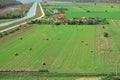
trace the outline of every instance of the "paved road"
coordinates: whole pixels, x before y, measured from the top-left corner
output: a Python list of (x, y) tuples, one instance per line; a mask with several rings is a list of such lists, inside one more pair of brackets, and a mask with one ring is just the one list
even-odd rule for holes
[[(37, 3), (34, 3), (29, 12), (28, 11), (29, 16), (23, 17), (25, 18), (21, 20), (21, 21), (25, 19), (33, 17), (33, 14), (35, 17), (36, 11)], [(0, 33), (1, 33), (8, 30), (12, 29), (19, 26), (19, 25), (23, 25), (28, 23), (26, 22), (24, 22), (20, 24), (14, 26), (0, 31)], [(43, 15), (35, 19), (40, 19), (45, 16), (45, 14), (42, 7), (40, 3), (39, 2), (39, 6), (41, 10), (42, 14)], [(34, 8), (34, 13), (33, 11)], [(35, 20), (34, 18), (33, 20)], [(30, 13), (30, 14), (29, 15), (29, 13)]]

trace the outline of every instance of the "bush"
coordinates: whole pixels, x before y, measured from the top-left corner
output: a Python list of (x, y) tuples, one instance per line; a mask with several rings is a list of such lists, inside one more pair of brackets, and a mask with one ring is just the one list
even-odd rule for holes
[(109, 34), (106, 32), (104, 32), (104, 37), (109, 37)]
[(6, 31), (2, 32), (5, 34), (3, 35), (8, 35), (8, 32)]
[(55, 25), (60, 25), (62, 23), (58, 22), (55, 22)]
[(1, 34), (0, 32), (0, 38), (4, 37), (3, 36), (2, 32)]

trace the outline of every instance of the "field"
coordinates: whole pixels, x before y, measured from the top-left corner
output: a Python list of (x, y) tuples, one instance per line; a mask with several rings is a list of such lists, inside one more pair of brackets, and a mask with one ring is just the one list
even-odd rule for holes
[[(102, 7), (103, 4), (104, 3), (98, 4), (96, 6), (102, 6), (101, 7), (97, 12), (98, 8), (90, 7), (89, 6), (89, 10), (94, 11), (96, 11), (95, 15), (92, 14), (92, 12), (88, 13), (78, 7), (81, 6), (85, 8), (90, 5), (94, 6), (96, 5), (88, 3), (84, 3), (84, 5), (80, 4), (74, 4), (70, 3), (63, 6), (69, 8), (66, 12), (67, 16), (67, 18), (80, 17), (82, 17), (84, 13), (85, 14), (84, 16), (96, 17), (104, 18), (106, 17), (109, 23), (110, 24), (104, 25), (66, 25), (68, 24), (62, 25), (46, 25), (36, 24), (23, 28), (16, 32), (12, 34), (6, 36), (2, 38), (0, 38), (0, 70), (29, 70), (27, 71), (34, 70), (47, 70), (50, 72), (48, 73), (31, 73), (24, 72), (22, 73), (15, 73), (10, 72), (10, 74), (2, 72), (0, 72), (0, 79), (19, 80), (24, 80), (22, 79), (29, 80), (37, 80), (35, 79), (42, 80), (73, 80), (77, 79), (82, 76), (87, 75), (91, 76), (96, 75), (116, 73), (116, 70), (119, 74), (120, 72), (120, 42), (119, 44), (120, 39), (119, 34), (120, 36), (120, 19), (115, 19), (116, 18), (120, 18), (120, 15), (118, 15), (118, 12), (120, 12), (119, 7), (118, 5), (113, 4), (116, 9), (112, 9), (108, 4), (104, 4)], [(47, 9), (51, 11), (53, 7), (57, 6), (57, 4), (55, 5), (51, 4)], [(109, 10), (109, 14), (103, 15), (107, 12), (103, 12), (101, 11), (107, 10), (105, 9)], [(107, 32), (109, 35), (109, 37), (104, 37), (104, 32)], [(59, 4), (58, 7), (62, 7), (62, 4)], [(80, 15), (79, 13), (79, 9), (81, 13)], [(43, 65), (44, 62), (47, 65)], [(13, 76), (17, 76), (15, 77), (13, 79)], [(107, 6), (107, 8), (104, 7)]]
[[(71, 65), (75, 62), (79, 63), (77, 64), (83, 63), (84, 60), (89, 61), (88, 67), (94, 67), (90, 65), (93, 64), (93, 60), (87, 57), (89, 57), (93, 58), (94, 53), (90, 53), (90, 49), (94, 51), (94, 35), (91, 35), (94, 34), (95, 34), (95, 28), (93, 27), (87, 27), (85, 26), (76, 28), (76, 26), (61, 26), (55, 27), (47, 26), (34, 25), (37, 27), (35, 27), (31, 30), (27, 32), (23, 32), (25, 33), (23, 34), (18, 35), (3, 43), (3, 42), (5, 40), (1, 41), (0, 53), (4, 53), (0, 55), (1, 59), (1, 63), (0, 68), (3, 69), (15, 69), (13, 68), (20, 69), (39, 69), (50, 68), (50, 70), (57, 71), (59, 72), (64, 69), (65, 73), (67, 71), (72, 72), (71, 69), (75, 67), (76, 67), (74, 71), (73, 69), (74, 72), (78, 71), (78, 68), (80, 71), (80, 66), (84, 68), (84, 65), (80, 65), (76, 66), (77, 65)], [(44, 66), (43, 67), (42, 62), (47, 62), (45, 63), (49, 66)], [(19, 52), (19, 56), (16, 57), (14, 54)], [(34, 50), (30, 51), (27, 49), (31, 47)], [(86, 53), (86, 57), (83, 61), (82, 57), (85, 56)], [(22, 41), (18, 38), (23, 37), (23, 39)], [(85, 47), (86, 51), (82, 54), (84, 50)], [(89, 34), (91, 34), (88, 38), (87, 35)], [(13, 44), (8, 46), (6, 45), (11, 44), (11, 43)], [(82, 40), (84, 41), (82, 44)], [(86, 45), (84, 44), (88, 44), (88, 46)], [(6, 65), (10, 65), (9, 67)], [(6, 48), (3, 47), (7, 46), (6, 47)], [(68, 57), (68, 59), (65, 58)], [(75, 57), (76, 59), (73, 58)], [(21, 65), (19, 64), (22, 63)], [(83, 32), (82, 30), (83, 28)], [(81, 47), (81, 51), (80, 49)], [(32, 33), (34, 34), (31, 34)], [(49, 40), (46, 40), (47, 39)], [(15, 43), (12, 43), (13, 42)]]
[[(66, 11), (67, 17), (68, 18), (74, 18), (79, 17), (77, 18), (84, 17), (92, 17), (107, 18), (120, 18), (119, 12), (120, 14), (120, 8), (119, 4), (113, 4), (101, 3), (97, 3), (95, 6), (94, 3), (63, 3), (59, 4), (61, 3), (52, 4), (51, 2), (50, 6), (45, 7), (49, 10), (47, 11), (52, 11), (53, 8), (64, 8), (62, 7), (67, 8), (68, 8), (68, 11)], [(111, 7), (112, 5), (113, 7), (114, 8)], [(89, 11), (91, 12), (86, 12)], [(107, 9), (107, 13), (106, 11)]]
[[(108, 38), (109, 42), (106, 44), (106, 39), (100, 38), (104, 35), (103, 34), (99, 35), (101, 34), (96, 35), (96, 30), (99, 29), (101, 33), (103, 33), (102, 26), (103, 25), (92, 26), (88, 25), (76, 26), (65, 25), (59, 26), (54, 26), (54, 27), (46, 25), (34, 25), (33, 29), (29, 30), (25, 32), (20, 32), (22, 33), (15, 36), (12, 36), (12, 38), (6, 40), (6, 37), (0, 40), (0, 54), (1, 52), (0, 59), (0, 69), (29, 69), (47, 69), (51, 71), (49, 72), (59, 72), (66, 73), (64, 72), (71, 73), (107, 73), (114, 72), (115, 68), (113, 59), (114, 60), (118, 59), (116, 57), (120, 58), (119, 57), (116, 52), (120, 45), (117, 46), (111, 42), (110, 43), (110, 39), (112, 41), (113, 40), (114, 42), (118, 40), (119, 42), (119, 36), (118, 38), (112, 39)], [(104, 50), (100, 48), (99, 47), (99, 46), (102, 40), (103, 42)], [(111, 53), (108, 51), (107, 50), (108, 48), (114, 51)], [(47, 64), (46, 66), (42, 65), (42, 62), (45, 62)], [(15, 56), (15, 52), (16, 53), (20, 54), (17, 56)], [(19, 40), (22, 36), (23, 40)], [(27, 50), (32, 47), (32, 50)], [(114, 32), (112, 32), (112, 35), (114, 35)], [(97, 50), (97, 49), (101, 49), (102, 50)], [(103, 52), (106, 50), (107, 52)], [(107, 45), (110, 44), (111, 46)], [(111, 28), (110, 25), (109, 28)]]

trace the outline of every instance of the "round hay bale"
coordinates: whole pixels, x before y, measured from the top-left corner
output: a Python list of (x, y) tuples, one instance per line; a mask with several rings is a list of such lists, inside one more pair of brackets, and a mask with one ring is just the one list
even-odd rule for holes
[(29, 48), (27, 49), (31, 51), (32, 49), (33, 48)]
[(60, 38), (57, 39), (60, 40)]
[(92, 53), (95, 52), (91, 50), (90, 52)]
[(18, 56), (20, 54), (16, 53), (15, 52), (15, 56)]
[(45, 40), (50, 40), (48, 38)]
[(80, 41), (83, 43), (85, 41)]
[(111, 48), (110, 51), (111, 52), (112, 52)]
[(101, 27), (104, 29), (105, 29), (105, 26)]
[(113, 4), (111, 7), (112, 8), (114, 8)]
[(46, 63), (44, 62), (42, 62), (42, 65), (46, 65)]
[(108, 10), (105, 10), (105, 12), (108, 12)]
[(23, 40), (22, 36), (21, 38), (20, 36), (20, 40)]

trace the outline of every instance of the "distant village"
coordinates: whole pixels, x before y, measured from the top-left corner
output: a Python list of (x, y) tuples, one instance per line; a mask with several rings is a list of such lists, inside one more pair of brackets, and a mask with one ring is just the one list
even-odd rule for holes
[(102, 21), (98, 18), (87, 18), (89, 17), (76, 18), (68, 19), (67, 21), (66, 16), (65, 14), (59, 14), (57, 21), (57, 22), (61, 23), (66, 22), (69, 24), (74, 24), (72, 25), (77, 24), (97, 24), (101, 22)]
[(68, 19), (66, 18), (66, 14), (59, 14), (59, 10), (58, 9), (54, 9), (53, 12), (53, 14), (58, 14), (57, 22), (62, 23), (66, 23), (67, 22), (69, 24), (74, 24), (72, 25), (77, 24), (79, 25), (80, 24), (97, 24), (101, 22), (102, 20), (96, 17), (94, 18), (83, 17), (79, 18), (74, 18)]

